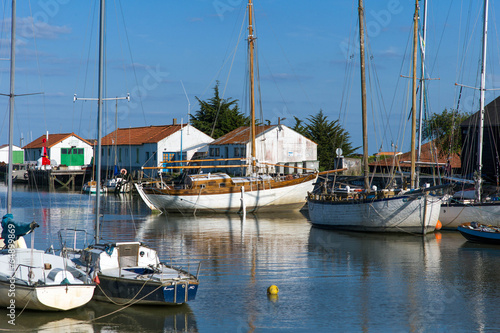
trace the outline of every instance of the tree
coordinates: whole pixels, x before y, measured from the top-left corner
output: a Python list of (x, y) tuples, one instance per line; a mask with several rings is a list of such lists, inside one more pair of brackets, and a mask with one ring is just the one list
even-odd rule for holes
[(435, 143), (441, 157), (445, 157), (456, 153), (460, 156), (462, 145), (460, 124), (468, 118), (471, 114), (454, 110), (449, 111), (446, 109), (440, 114), (433, 114), (430, 118), (424, 125), (422, 133), (423, 140), (431, 139), (429, 140), (435, 140)]
[(238, 100), (234, 100), (230, 98), (222, 99), (219, 95), (219, 83), (218, 80), (214, 88), (214, 96), (207, 101), (203, 101), (196, 97), (200, 105), (200, 109), (193, 115), (191, 115), (191, 122), (193, 126), (208, 135), (216, 139), (242, 126), (248, 126), (250, 122), (249, 118), (244, 116), (239, 110), (238, 103), (237, 105)]
[(295, 117), (296, 125), (295, 123), (294, 130), (295, 130), (318, 144), (318, 159), (320, 163), (320, 170), (329, 170), (334, 168), (334, 158), (336, 157), (335, 148), (341, 148), (345, 157), (351, 156), (358, 147), (354, 148), (352, 146), (349, 133), (339, 124), (338, 120), (329, 121), (321, 109), (316, 115), (307, 118), (308, 123), (303, 126), (301, 120)]

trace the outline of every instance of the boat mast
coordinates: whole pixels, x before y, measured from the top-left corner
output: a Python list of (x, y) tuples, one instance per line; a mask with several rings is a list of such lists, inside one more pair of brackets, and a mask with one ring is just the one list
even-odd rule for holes
[(9, 136), (8, 159), (8, 169), (7, 182), (8, 186), (7, 197), (7, 213), (10, 214), (12, 209), (12, 194), (13, 182), (12, 178), (13, 170), (13, 134), (14, 128), (13, 124), (14, 120), (14, 108), (15, 86), (15, 50), (16, 20), (16, 0), (12, 0), (11, 34), (10, 77), (9, 109)]
[(103, 97), (103, 63), (104, 41), (104, 30), (105, 8), (105, 0), (100, 0), (100, 16), (99, 39), (99, 49), (98, 72), (98, 102), (97, 125), (97, 151), (95, 155), (96, 165), (96, 193), (95, 216), (95, 244), (99, 244), (100, 224), (100, 203), (101, 181), (101, 134), (102, 118), (101, 120)]
[(368, 147), (367, 124), (367, 116), (366, 93), (365, 68), (365, 58), (364, 35), (364, 11), (363, 0), (359, 0), (358, 5), (359, 23), (360, 45), (360, 60), (361, 82), (362, 117), (363, 153), (364, 177), (364, 187), (366, 191), (369, 191), (369, 176), (368, 153)]
[[(425, 59), (426, 37), (426, 33), (427, 11), (427, 0), (424, 0), (423, 9), (422, 37), (421, 52), (421, 67), (420, 90), (420, 102), (419, 123), (418, 140), (417, 161), (420, 162), (421, 160), (422, 132), (422, 128), (424, 108), (424, 101), (425, 95), (424, 97), (425, 77)], [(417, 172), (417, 181), (419, 176)], [(417, 168), (420, 169), (420, 167)]]
[(250, 90), (250, 101), (251, 123), (251, 155), (252, 163), (251, 172), (254, 173), (256, 168), (256, 146), (255, 139), (256, 135), (255, 118), (255, 108), (254, 85), (254, 45), (255, 37), (253, 33), (253, 7), (252, 0), (249, 0), (248, 3), (249, 23), (248, 30), (248, 39), (249, 61)]
[(486, 85), (485, 81), (486, 77), (486, 63), (487, 39), (488, 17), (488, 0), (484, 0), (484, 13), (483, 30), (482, 53), (481, 77), (480, 88), (480, 113), (479, 122), (478, 145), (478, 162), (477, 160), (478, 168), (479, 184), (477, 185), (476, 192), (476, 198), (479, 203), (481, 200), (481, 193), (482, 171), (483, 138), (485, 105), (484, 104)]
[(417, 52), (418, 30), (418, 13), (419, 9), (418, 0), (415, 1), (414, 25), (413, 34), (414, 32), (413, 47), (413, 58), (412, 91), (412, 111), (411, 144), (411, 170), (410, 175), (411, 179), (410, 184), (410, 188), (414, 189), (416, 185), (415, 182), (415, 164), (416, 166), (415, 159), (416, 151), (415, 147), (416, 125), (416, 109), (417, 103), (416, 99), (417, 79), (416, 75), (417, 69)]

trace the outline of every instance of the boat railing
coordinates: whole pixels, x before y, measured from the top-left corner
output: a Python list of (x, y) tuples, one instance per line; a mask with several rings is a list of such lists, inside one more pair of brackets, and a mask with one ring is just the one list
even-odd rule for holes
[(47, 269), (51, 269), (50, 263), (45, 263), (44, 267), (28, 265), (26, 264), (18, 264), (12, 275), (12, 277), (16, 277), (16, 274), (19, 270), (19, 274), (20, 278), (24, 280), (23, 275), (23, 267), (27, 269), (28, 271), (27, 275), (29, 284), (31, 285), (40, 281), (40, 279), (35, 280), (36, 276), (37, 276), (34, 272), (34, 270), (39, 270), (41, 271), (41, 275), (43, 278), (43, 283), (46, 284), (46, 280), (47, 278), (45, 272)]
[(82, 229), (65, 228), (58, 231), (58, 236), (62, 252), (67, 252), (78, 251), (87, 247), (88, 247), (88, 234), (89, 234), (86, 230)]

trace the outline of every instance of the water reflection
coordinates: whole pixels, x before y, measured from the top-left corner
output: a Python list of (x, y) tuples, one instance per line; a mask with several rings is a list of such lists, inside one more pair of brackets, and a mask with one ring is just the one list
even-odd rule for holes
[[(18, 331), (41, 332), (110, 332), (198, 332), (195, 316), (188, 305), (165, 307), (150, 307), (136, 306), (125, 308), (102, 302), (92, 301), (85, 307), (68, 312), (45, 312), (27, 311), (22, 313), (15, 321), (15, 326), (10, 325), (5, 321), (0, 321), (0, 330), (11, 329)], [(5, 317), (6, 312), (2, 310), (0, 314)]]

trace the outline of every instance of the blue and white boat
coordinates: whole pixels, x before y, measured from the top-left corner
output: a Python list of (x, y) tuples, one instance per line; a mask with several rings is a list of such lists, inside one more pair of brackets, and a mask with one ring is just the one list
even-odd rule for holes
[(458, 231), (469, 241), (479, 243), (500, 244), (500, 227), (482, 224), (477, 222), (468, 222), (462, 224), (457, 227)]

